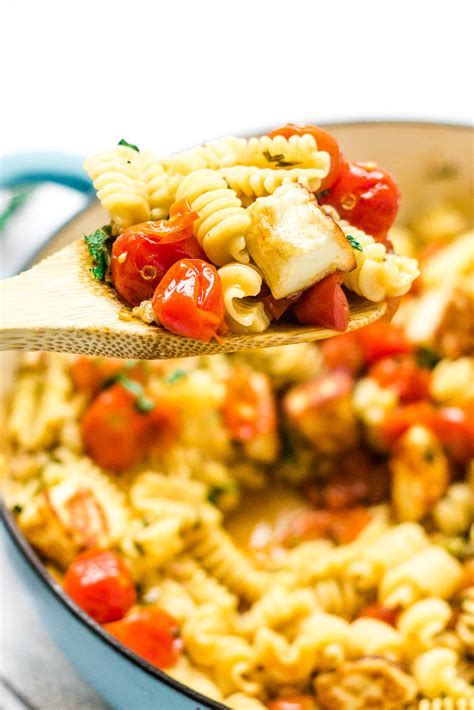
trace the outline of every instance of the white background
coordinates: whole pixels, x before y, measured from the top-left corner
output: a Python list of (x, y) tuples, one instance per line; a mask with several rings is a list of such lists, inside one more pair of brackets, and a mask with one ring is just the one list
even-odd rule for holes
[(468, 122), (472, 117), (472, 2), (468, 0), (232, 0), (75, 0), (3, 0), (1, 54), (3, 107), (1, 114), (1, 152), (51, 149), (84, 154), (113, 145), (120, 137), (160, 152), (175, 149), (216, 136), (289, 121), (387, 117), (420, 118)]
[[(244, 132), (289, 121), (319, 121), (354, 118), (403, 118), (469, 122), (473, 119), (472, 70), (472, 0), (292, 0), (192, 1), (127, 0), (3, 0), (1, 6), (1, 70), (0, 153), (54, 150), (82, 155), (108, 147), (121, 138), (164, 153), (220, 135)], [(9, 574), (3, 574), (1, 650), (3, 675), (38, 710), (79, 710), (103, 707), (46, 639), (29, 606), (25, 592)], [(27, 243), (29, 248), (79, 204), (80, 197), (47, 186), (39, 190), (22, 216), (13, 218), (2, 247), (10, 267), (24, 258), (17, 245)], [(0, 690), (0, 707), (10, 710), (26, 707), (4, 688)]]

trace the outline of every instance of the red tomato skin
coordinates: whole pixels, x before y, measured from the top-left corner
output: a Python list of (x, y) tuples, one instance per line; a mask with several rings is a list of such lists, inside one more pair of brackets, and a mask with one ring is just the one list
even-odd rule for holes
[(269, 710), (315, 710), (315, 704), (313, 698), (307, 695), (301, 695), (299, 696), (288, 696), (269, 702), (268, 705)]
[(339, 177), (343, 169), (344, 163), (344, 158), (337, 142), (328, 132), (319, 127), (308, 124), (288, 123), (270, 132), (268, 136), (273, 138), (279, 135), (288, 138), (294, 135), (300, 135), (311, 134), (315, 139), (319, 150), (328, 152), (331, 160), (329, 173), (322, 181), (319, 189), (322, 191), (331, 187)]
[(200, 259), (184, 259), (175, 263), (168, 271), (156, 289), (153, 298), (153, 308), (159, 323), (172, 332), (176, 334), (208, 342), (219, 333), (227, 331), (224, 318), (225, 312), (222, 285), (218, 274), (214, 266)]
[(414, 349), (412, 344), (408, 340), (402, 329), (390, 323), (381, 321), (377, 321), (363, 328), (356, 332), (356, 337), (362, 350), (364, 359), (367, 364), (371, 364), (382, 358), (399, 355), (412, 353)]
[(78, 356), (71, 365), (69, 372), (75, 388), (79, 391), (90, 396), (97, 394), (106, 382), (123, 371), (129, 376), (141, 381), (143, 378), (142, 368), (140, 363), (133, 363), (129, 366), (130, 361), (117, 358)]
[(178, 659), (183, 644), (177, 636), (179, 632), (178, 623), (165, 611), (151, 607), (134, 609), (122, 620), (105, 624), (104, 629), (125, 646), (158, 668), (165, 669), (174, 665)]
[(250, 441), (259, 435), (276, 432), (277, 424), (277, 418), (276, 403), (270, 380), (265, 373), (236, 368), (232, 373), (227, 382), (226, 396), (224, 402), (222, 412), (223, 421), (233, 440), (241, 442)]
[(399, 611), (397, 608), (388, 608), (376, 603), (368, 605), (361, 610), (358, 615), (358, 618), (365, 617), (373, 618), (384, 622), (393, 626), (395, 626)]
[(322, 341), (321, 348), (325, 364), (330, 369), (345, 369), (354, 375), (358, 374), (364, 366), (364, 357), (362, 349), (357, 337), (357, 332), (348, 332)]
[(82, 553), (69, 565), (64, 578), (64, 590), (73, 601), (93, 618), (101, 624), (121, 619), (136, 602), (136, 592), (133, 580), (129, 570), (124, 561), (114, 552), (110, 550), (99, 550), (95, 549)]
[(368, 376), (374, 379), (383, 387), (390, 387), (396, 390), (402, 402), (407, 403), (429, 398), (429, 392), (431, 376), (430, 370), (418, 366), (415, 360), (412, 356), (402, 356), (399, 358), (383, 358), (379, 360), (369, 369)]
[(86, 452), (99, 466), (117, 472), (131, 467), (143, 458), (150, 446), (156, 433), (153, 412), (147, 413), (141, 413), (136, 410), (136, 397), (121, 385), (116, 384), (100, 393), (92, 402), (84, 414), (81, 423), (82, 438)]
[(400, 200), (400, 191), (393, 177), (386, 171), (372, 163), (352, 162), (346, 162), (336, 182), (330, 189), (328, 193), (318, 193), (318, 200), (322, 205), (329, 204), (336, 209), (341, 218), (348, 220), (350, 224), (361, 229), (378, 241), (384, 243), (387, 247), (391, 247), (387, 234), (395, 219), (398, 211)]
[(169, 236), (161, 222), (149, 222), (132, 227), (119, 236), (115, 241), (112, 248), (111, 269), (112, 279), (116, 290), (120, 297), (130, 306), (137, 306), (144, 300), (151, 299), (156, 287), (170, 267), (177, 261), (184, 258), (203, 258), (204, 254), (192, 233), (192, 226), (184, 228), (176, 235), (176, 241), (164, 241), (165, 236)]
[(315, 325), (340, 331), (346, 331), (349, 321), (349, 305), (345, 294), (341, 286), (344, 273), (337, 271), (327, 276), (303, 293), (295, 306), (295, 313), (299, 322), (304, 325)]

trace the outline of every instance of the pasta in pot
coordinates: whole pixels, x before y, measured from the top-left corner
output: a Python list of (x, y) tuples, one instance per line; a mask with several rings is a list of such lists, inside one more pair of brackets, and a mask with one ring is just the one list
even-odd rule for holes
[(235, 263), (229, 263), (219, 269), (218, 273), (222, 284), (226, 313), (226, 317), (230, 324), (233, 332), (250, 332), (257, 333), (266, 330), (270, 323), (270, 318), (266, 313), (263, 303), (244, 300), (250, 297), (257, 296), (260, 292), (262, 284), (262, 277), (256, 268), (250, 265)]
[[(381, 710), (470, 710), (473, 705), (473, 481), (470, 415), (473, 397), (465, 377), (472, 353), (449, 359), (442, 356), (435, 335), (421, 344), (410, 340), (403, 329), (407, 311), (417, 307), (420, 295), (404, 297), (394, 323), (381, 322), (323, 343), (172, 361), (134, 362), (43, 353), (26, 355), (21, 361), (5, 427), (7, 471), (2, 474), (3, 493), (20, 529), (76, 604), (94, 616), (86, 595), (95, 575), (80, 577), (107, 556), (106, 588), (99, 593), (100, 610), (115, 613), (114, 600), (125, 600), (115, 621), (103, 622), (106, 632), (120, 631), (132, 651), (148, 658), (139, 634), (124, 634), (138, 619), (145, 634), (159, 626), (160, 656), (150, 661), (177, 680), (234, 710), (280, 710), (289, 699), (300, 710), (363, 710), (370, 705)], [(190, 198), (199, 204), (202, 181), (194, 166), (199, 164), (211, 193), (232, 192), (224, 177), (232, 169), (281, 172), (314, 169), (234, 163), (250, 146), (230, 140), (169, 162), (142, 153), (142, 172), (149, 208), (167, 220), (171, 193), (188, 185)], [(229, 259), (219, 270), (228, 320), (251, 316), (240, 328), (265, 328), (269, 318), (260, 299), (264, 285), (258, 267)], [(364, 245), (382, 246), (340, 220), (342, 230)], [(194, 239), (193, 228), (199, 219), (189, 222), (186, 239)]]

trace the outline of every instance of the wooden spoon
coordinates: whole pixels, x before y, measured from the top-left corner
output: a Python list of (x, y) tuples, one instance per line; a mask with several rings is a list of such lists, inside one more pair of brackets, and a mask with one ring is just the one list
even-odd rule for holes
[[(151, 326), (131, 317), (130, 310), (119, 301), (113, 289), (94, 279), (89, 270), (91, 264), (85, 241), (79, 240), (62, 249), (29, 270), (0, 283), (1, 318), (0, 323), (0, 350), (48, 350), (127, 358), (150, 359), (179, 358), (197, 355), (229, 352), (326, 339), (339, 333), (325, 328), (301, 326), (290, 324), (275, 324), (261, 334), (229, 335), (223, 338), (222, 345), (214, 341), (208, 343), (175, 335), (158, 326)], [(351, 303), (349, 330), (358, 329), (380, 318), (386, 311), (386, 303), (375, 303), (356, 297)]]

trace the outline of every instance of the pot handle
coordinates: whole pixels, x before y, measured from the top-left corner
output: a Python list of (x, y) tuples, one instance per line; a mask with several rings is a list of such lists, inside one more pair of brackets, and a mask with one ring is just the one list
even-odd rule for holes
[(85, 194), (92, 194), (93, 186), (82, 166), (83, 160), (80, 156), (51, 152), (39, 152), (37, 153), (21, 153), (4, 156), (1, 161), (0, 180), (0, 188), (8, 188), (38, 182), (52, 182), (73, 188)]

